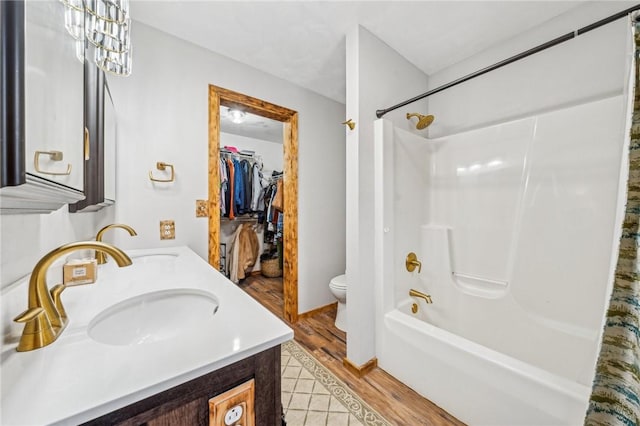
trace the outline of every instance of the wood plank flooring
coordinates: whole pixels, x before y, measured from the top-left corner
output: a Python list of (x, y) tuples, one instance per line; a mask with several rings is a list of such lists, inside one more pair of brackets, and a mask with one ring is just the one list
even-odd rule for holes
[[(380, 368), (376, 368), (360, 380), (343, 367), (343, 359), (346, 355), (346, 334), (334, 326), (335, 308), (300, 319), (296, 324), (288, 324), (294, 329), (294, 338), (321, 363), (391, 423), (398, 426), (419, 425), (439, 426), (444, 425), (465, 425), (442, 409), (403, 384)], [(239, 286), (273, 313), (283, 320), (282, 278), (266, 278), (260, 275), (249, 276)]]

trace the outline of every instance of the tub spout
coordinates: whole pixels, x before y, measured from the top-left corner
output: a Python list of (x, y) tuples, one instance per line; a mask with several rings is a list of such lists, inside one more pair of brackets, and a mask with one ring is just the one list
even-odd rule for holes
[(414, 289), (410, 289), (409, 294), (410, 296), (420, 298), (424, 300), (427, 304), (431, 304), (433, 303), (430, 295), (424, 293)]

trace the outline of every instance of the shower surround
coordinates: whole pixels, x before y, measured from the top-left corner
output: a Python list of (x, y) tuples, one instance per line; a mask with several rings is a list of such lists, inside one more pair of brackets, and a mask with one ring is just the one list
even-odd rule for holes
[[(612, 273), (612, 254), (617, 246), (623, 201), (619, 195), (627, 97), (616, 95), (547, 111), (511, 121), (430, 140), (398, 128), (384, 119), (376, 121), (376, 281), (376, 353), (381, 367), (468, 424), (581, 424), (586, 409)], [(421, 271), (407, 272), (404, 261), (409, 252), (415, 252), (422, 263)], [(411, 288), (432, 295), (433, 305), (408, 296)]]

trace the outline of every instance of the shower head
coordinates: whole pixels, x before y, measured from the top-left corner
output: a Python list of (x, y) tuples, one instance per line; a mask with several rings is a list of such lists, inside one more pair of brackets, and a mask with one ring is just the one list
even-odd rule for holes
[(434, 116), (432, 115), (424, 115), (417, 113), (407, 113), (405, 118), (409, 119), (412, 117), (418, 117), (418, 122), (415, 127), (419, 130), (425, 129), (427, 127), (434, 121)]

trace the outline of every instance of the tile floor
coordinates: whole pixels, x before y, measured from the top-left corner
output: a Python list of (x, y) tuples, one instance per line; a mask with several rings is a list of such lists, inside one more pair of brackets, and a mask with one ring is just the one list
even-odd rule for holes
[(299, 361), (283, 348), (281, 358), (282, 386), (282, 404), (284, 409), (287, 426), (362, 426), (362, 424), (341, 402), (337, 400), (323, 384), (314, 378), (313, 374), (303, 367)]

